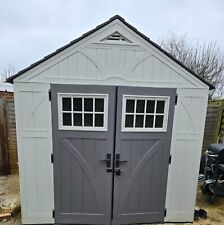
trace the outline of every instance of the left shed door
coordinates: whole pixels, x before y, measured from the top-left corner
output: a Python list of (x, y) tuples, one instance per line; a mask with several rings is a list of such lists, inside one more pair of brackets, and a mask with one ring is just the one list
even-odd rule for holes
[(111, 167), (105, 160), (106, 157), (112, 158), (114, 145), (113, 141), (115, 104), (115, 87), (109, 86), (64, 85), (56, 84), (51, 84), (51, 91), (52, 113), (53, 140), (55, 200), (55, 223), (92, 224), (109, 224), (111, 219), (112, 181), (112, 173), (108, 172), (106, 167)]

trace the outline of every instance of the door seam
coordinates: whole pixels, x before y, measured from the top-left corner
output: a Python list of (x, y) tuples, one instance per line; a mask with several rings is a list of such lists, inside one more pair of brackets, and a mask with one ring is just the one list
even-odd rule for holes
[(116, 135), (117, 119), (117, 96), (118, 88), (119, 87), (115, 86), (115, 98), (114, 115), (114, 128), (113, 126), (114, 130), (113, 143), (113, 153), (112, 170), (112, 192), (111, 199), (112, 197), (111, 202), (111, 211), (110, 224), (112, 224), (113, 217), (114, 211), (114, 172), (115, 160), (115, 156), (116, 140)]

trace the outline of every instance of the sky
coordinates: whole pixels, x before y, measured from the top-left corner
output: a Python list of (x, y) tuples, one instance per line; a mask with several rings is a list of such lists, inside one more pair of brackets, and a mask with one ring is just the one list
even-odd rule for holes
[(136, 27), (139, 31), (143, 33), (159, 44), (172, 33), (181, 36), (187, 34), (188, 39), (192, 41), (199, 39), (202, 42), (208, 43), (212, 41), (216, 41), (221, 50), (224, 51), (224, 0), (16, 0), (0, 0), (0, 74), (9, 68), (13, 66), (16, 72), (21, 70), (78, 37), (89, 30), (106, 21), (113, 16), (117, 14), (121, 16), (129, 23)]

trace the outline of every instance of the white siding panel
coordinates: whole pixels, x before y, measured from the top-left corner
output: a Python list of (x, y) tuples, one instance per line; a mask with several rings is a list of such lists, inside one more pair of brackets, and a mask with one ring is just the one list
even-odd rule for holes
[(81, 80), (88, 82), (88, 80), (97, 80), (102, 82), (106, 80), (114, 77), (128, 81), (139, 82), (143, 81), (154, 82), (156, 87), (158, 83), (164, 82), (164, 85), (168, 83), (174, 87), (183, 87), (187, 88), (192, 87), (196, 87), (197, 85), (193, 79), (192, 81), (190, 76), (186, 80), (186, 74), (181, 73), (171, 64), (170, 64), (163, 59), (153, 54), (149, 51), (143, 50), (140, 46), (138, 49), (135, 45), (134, 49), (120, 46), (114, 46), (110, 45), (106, 48), (99, 45), (89, 45), (92, 47), (86, 47), (65, 57), (61, 57), (61, 61), (57, 60), (54, 65), (50, 66), (41, 72), (30, 75), (27, 81), (34, 82), (46, 82), (61, 83), (61, 81), (77, 84)]
[(169, 168), (168, 182), (166, 203), (167, 213), (165, 220), (167, 222), (193, 222), (193, 217), (195, 204), (200, 158), (206, 113), (208, 90), (178, 89), (178, 103), (175, 108), (173, 131), (171, 148), (172, 162)]
[(48, 93), (49, 85), (47, 84), (16, 83), (14, 86), (15, 88), (15, 105), (16, 115), (17, 135), (19, 159), (20, 181), (22, 212), (22, 219), (23, 224), (30, 224), (53, 223), (54, 221), (52, 217), (52, 209), (54, 208), (53, 191), (53, 169), (50, 161), (52, 150), (51, 124), (50, 103), (48, 99)]
[[(47, 78), (52, 76), (57, 77), (58, 77), (58, 72), (59, 72), (58, 68), (58, 64), (57, 64), (53, 66), (48, 69), (47, 68), (47, 73), (45, 79), (47, 79)], [(70, 69), (69, 67), (68, 69)]]
[(60, 63), (58, 63), (58, 74), (61, 76), (65, 76), (65, 78), (68, 74), (68, 65), (67, 61), (68, 63), (68, 58), (63, 59), (65, 60), (60, 61)]
[[(120, 66), (124, 66), (121, 63), (123, 59), (121, 60), (122, 55), (116, 53), (126, 48), (125, 58), (126, 56), (124, 67), (125, 66), (140, 54), (143, 52), (147, 52), (148, 54), (153, 56), (165, 64), (169, 67), (173, 69), (177, 75), (173, 79), (179, 76), (185, 82), (181, 85), (184, 87), (189, 87), (189, 85), (195, 87), (202, 87), (206, 88), (206, 84), (205, 84), (196, 78), (189, 72), (184, 69), (163, 53), (159, 50), (143, 39), (134, 32), (127, 27), (119, 20), (115, 20), (110, 24), (92, 34), (86, 38), (77, 43), (54, 56), (16, 79), (17, 81), (42, 82), (50, 82), (50, 77), (44, 77), (43, 75), (44, 71), (61, 62), (67, 58), (70, 57), (78, 52), (82, 52), (87, 50), (92, 49), (92, 56), (94, 51), (98, 59), (99, 59), (97, 64), (95, 60), (97, 71), (97, 79), (104, 80), (110, 77), (115, 75), (119, 77), (124, 78), (124, 74), (121, 73)], [(125, 36), (132, 41), (132, 44), (107, 44), (100, 41), (115, 31), (117, 31)], [(77, 83), (77, 78), (78, 80), (82, 77), (84, 71), (82, 71), (83, 67), (76, 73), (74, 70), (72, 73), (73, 83)], [(67, 77), (68, 72), (66, 68), (60, 68), (64, 65), (60, 65), (57, 72), (62, 70), (62, 72), (58, 74), (58, 80), (61, 80)], [(76, 69), (80, 65), (86, 65), (81, 59), (81, 63), (78, 59), (75, 64)], [(89, 75), (84, 74), (84, 79), (88, 79)], [(101, 72), (102, 77), (99, 78), (99, 72)], [(106, 60), (107, 64), (104, 64)], [(116, 63), (116, 62), (118, 62), (118, 67)], [(106, 71), (103, 69), (107, 68)], [(141, 81), (138, 79), (139, 83)], [(108, 71), (108, 73), (104, 72)], [(53, 80), (57, 80), (55, 78)]]
[(141, 55), (143, 56), (136, 58), (136, 60), (132, 62), (132, 66), (129, 67), (129, 70), (127, 74), (127, 78), (130, 80), (134, 80), (137, 81), (142, 80), (150, 82), (154, 82), (169, 83), (174, 85), (177, 87), (184, 86), (189, 88), (194, 86), (190, 83), (186, 83), (186, 80), (182, 76), (162, 62), (152, 55), (144, 54)]

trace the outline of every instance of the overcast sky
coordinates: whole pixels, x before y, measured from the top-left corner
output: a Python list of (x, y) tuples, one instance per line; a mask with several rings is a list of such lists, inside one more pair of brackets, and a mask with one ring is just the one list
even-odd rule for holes
[(203, 42), (217, 41), (217, 45), (224, 51), (224, 0), (16, 0), (1, 0), (0, 9), (0, 74), (11, 64), (18, 71), (26, 67), (62, 46), (115, 15), (118, 14), (158, 44), (172, 32), (178, 35), (186, 34), (190, 40), (194, 40), (198, 39)]

